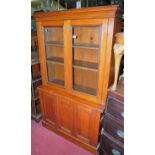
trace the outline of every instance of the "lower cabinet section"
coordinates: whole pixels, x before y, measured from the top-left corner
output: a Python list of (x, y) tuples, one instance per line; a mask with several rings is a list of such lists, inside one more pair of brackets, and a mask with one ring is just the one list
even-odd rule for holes
[(73, 142), (80, 145), (86, 149), (90, 151), (95, 153), (96, 152), (96, 148), (98, 141), (98, 137), (100, 118), (100, 112), (96, 109), (92, 107), (82, 103), (80, 103), (69, 98), (52, 93), (49, 93), (41, 89), (39, 89), (39, 95), (40, 93), (42, 111), (43, 115), (43, 119), (44, 125), (48, 127), (61, 135), (62, 135)]

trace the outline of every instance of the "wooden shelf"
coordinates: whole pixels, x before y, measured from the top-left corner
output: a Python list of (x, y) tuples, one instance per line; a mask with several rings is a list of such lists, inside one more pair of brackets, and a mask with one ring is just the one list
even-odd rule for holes
[(63, 42), (53, 41), (49, 41), (51, 42), (45, 42), (46, 46), (47, 45), (60, 46), (62, 47), (64, 44)]
[(93, 69), (97, 70), (98, 68), (98, 63), (85, 61), (78, 60), (74, 60), (74, 68), (75, 66), (89, 68), (89, 69)]
[(96, 94), (96, 89), (95, 89), (88, 87), (76, 84), (75, 83), (73, 87), (74, 89), (75, 90), (85, 93), (95, 96)]
[(99, 50), (99, 45), (87, 44), (78, 43), (74, 43), (73, 46), (75, 48), (83, 48), (90, 49)]
[(51, 80), (49, 78), (49, 82), (50, 82), (60, 85), (60, 86), (64, 86), (65, 82), (64, 84), (64, 80), (57, 79)]
[(74, 64), (73, 67), (80, 68), (81, 69), (85, 69), (94, 71), (98, 71), (98, 63), (84, 61), (78, 60), (74, 60)]
[(56, 63), (62, 65), (64, 65), (64, 59), (60, 57), (50, 57), (45, 60), (49, 63)]

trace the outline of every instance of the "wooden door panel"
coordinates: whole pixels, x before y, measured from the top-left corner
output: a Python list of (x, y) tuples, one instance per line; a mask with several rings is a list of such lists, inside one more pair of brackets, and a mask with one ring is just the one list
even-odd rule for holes
[(71, 133), (73, 129), (73, 106), (70, 102), (70, 101), (66, 99), (61, 97), (59, 100), (59, 125), (62, 130), (66, 132)]
[(77, 137), (81, 140), (87, 142), (85, 143), (89, 143), (91, 135), (90, 133), (91, 127), (90, 129), (91, 125), (90, 127), (91, 123), (91, 109), (88, 107), (81, 105), (79, 105), (77, 104), (75, 116), (75, 132)]
[(57, 123), (57, 96), (53, 95), (49, 94), (51, 95), (47, 94), (44, 94), (44, 102), (43, 100), (44, 106), (44, 116), (46, 120), (50, 122), (50, 123), (54, 125), (55, 124)]

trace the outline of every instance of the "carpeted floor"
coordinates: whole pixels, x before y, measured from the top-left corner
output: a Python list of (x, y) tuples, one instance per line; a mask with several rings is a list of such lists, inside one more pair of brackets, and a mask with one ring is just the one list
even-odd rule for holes
[(92, 155), (91, 153), (72, 143), (67, 140), (66, 140), (58, 135), (42, 126), (41, 121), (40, 123), (36, 123), (33, 119), (31, 122), (31, 155)]

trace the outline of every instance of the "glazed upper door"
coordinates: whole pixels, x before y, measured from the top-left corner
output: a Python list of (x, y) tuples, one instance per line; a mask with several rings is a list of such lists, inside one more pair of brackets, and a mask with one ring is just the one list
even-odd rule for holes
[(106, 42), (106, 32), (107, 20), (78, 20), (80, 21), (75, 20), (77, 21), (72, 21), (71, 25), (72, 37), (72, 89), (75, 94), (79, 94), (79, 92), (81, 97), (82, 93), (85, 97), (95, 98), (99, 97), (99, 94), (101, 94), (102, 79), (104, 62), (105, 53), (104, 55), (105, 49), (104, 42)]
[(64, 38), (63, 25), (57, 24), (59, 25), (52, 25), (48, 24), (50, 25), (44, 25), (43, 28), (44, 47), (45, 56), (46, 72), (46, 79), (49, 84), (54, 84), (63, 87), (65, 87), (65, 73), (64, 56)]
[(65, 84), (64, 77), (64, 51), (63, 30), (63, 26), (47, 26), (45, 27), (44, 28), (44, 34), (45, 48), (46, 60), (47, 70), (47, 74), (48, 82), (63, 86), (63, 88)]

